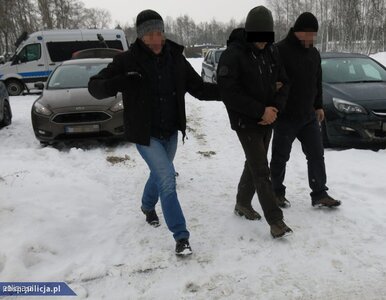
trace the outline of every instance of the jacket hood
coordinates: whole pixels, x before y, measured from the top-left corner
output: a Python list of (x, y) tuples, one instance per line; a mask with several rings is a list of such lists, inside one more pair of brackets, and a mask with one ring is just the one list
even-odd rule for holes
[(247, 43), (246, 40), (245, 29), (243, 28), (235, 28), (231, 33), (227, 41), (227, 46), (228, 46), (233, 43), (245, 44)]

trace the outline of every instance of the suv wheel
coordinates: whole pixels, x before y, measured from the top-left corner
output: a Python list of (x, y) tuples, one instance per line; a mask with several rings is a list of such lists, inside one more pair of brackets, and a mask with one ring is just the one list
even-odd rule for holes
[(7, 90), (9, 95), (12, 96), (17, 96), (21, 94), (23, 92), (24, 88), (24, 84), (20, 81), (16, 79), (11, 79), (7, 81), (6, 82)]

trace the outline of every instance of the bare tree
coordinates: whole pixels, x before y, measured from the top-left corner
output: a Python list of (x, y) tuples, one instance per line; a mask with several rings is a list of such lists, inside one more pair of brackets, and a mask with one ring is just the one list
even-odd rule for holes
[(42, 26), (47, 29), (53, 29), (54, 23), (53, 25), (52, 10), (53, 4), (52, 0), (39, 0), (37, 1), (38, 5), (38, 8), (40, 12), (42, 20)]
[(84, 12), (84, 17), (83, 15), (84, 20), (83, 22), (85, 27), (88, 28), (108, 28), (109, 25), (111, 21), (111, 14), (107, 11), (103, 9), (95, 8), (91, 8), (89, 9), (85, 9)]

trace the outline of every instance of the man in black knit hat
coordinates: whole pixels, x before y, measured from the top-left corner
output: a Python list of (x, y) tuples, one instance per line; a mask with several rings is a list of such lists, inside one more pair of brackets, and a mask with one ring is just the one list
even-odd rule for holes
[(218, 69), (218, 82), (221, 98), (225, 104), (229, 115), (232, 129), (235, 130), (245, 153), (246, 160), (238, 187), (234, 212), (239, 216), (243, 216), (251, 220), (257, 220), (261, 218), (251, 205), (252, 199), (256, 191), (266, 220), (270, 226), (271, 235), (276, 238), (292, 233), (291, 229), (284, 223), (282, 211), (277, 205), (270, 178), (270, 173), (268, 165), (267, 154), (272, 132), (272, 125), (275, 121), (278, 114), (284, 107), (288, 91), (287, 79), (276, 48), (271, 44), (274, 40), (273, 19), (270, 11), (262, 5), (251, 10), (246, 18), (245, 28), (235, 29), (230, 35), (227, 48), (223, 53), (220, 59)]
[(306, 12), (299, 16), (285, 39), (279, 42), (277, 46), (284, 63), (291, 85), (285, 109), (280, 115), (275, 125), (272, 145), (271, 178), (279, 206), (284, 207), (290, 206), (290, 202), (286, 199), (284, 181), (287, 160), (289, 160), (292, 144), (296, 138), (300, 141), (308, 164), (308, 177), (311, 194), (312, 206), (337, 207), (342, 203), (334, 199), (327, 194), (326, 177), (324, 154), (320, 124), (324, 118), (322, 91), (322, 75), (320, 54), (314, 46), (318, 29), (318, 21), (312, 13)]
[(183, 55), (183, 47), (169, 40), (165, 39), (163, 18), (154, 10), (145, 10), (138, 14), (136, 21), (137, 38), (127, 51), (114, 57), (113, 62), (95, 76), (90, 79), (89, 90), (92, 95), (99, 99), (114, 96), (121, 91), (123, 96), (125, 134), (128, 140), (136, 144), (137, 149), (149, 167), (150, 173), (143, 192), (141, 210), (146, 216), (146, 220), (151, 226), (159, 227), (159, 219), (154, 208), (160, 197), (164, 219), (176, 242), (175, 254), (180, 255), (187, 255), (192, 253), (189, 241), (189, 233), (176, 191), (175, 171), (173, 161), (177, 148), (178, 131), (181, 131), (184, 139), (186, 127), (185, 101), (184, 96), (187, 91), (198, 99), (214, 100), (218, 98), (217, 86), (209, 83), (204, 83)]

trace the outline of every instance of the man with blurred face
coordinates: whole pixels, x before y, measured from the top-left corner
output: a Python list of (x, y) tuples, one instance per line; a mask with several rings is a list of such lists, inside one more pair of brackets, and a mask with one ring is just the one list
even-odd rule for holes
[(113, 62), (95, 76), (90, 79), (89, 90), (92, 95), (99, 99), (114, 96), (121, 91), (123, 96), (125, 134), (129, 142), (135, 143), (138, 151), (148, 166), (150, 173), (143, 192), (141, 210), (145, 214), (147, 223), (157, 228), (160, 224), (155, 208), (160, 197), (164, 219), (176, 242), (175, 253), (180, 256), (192, 254), (189, 240), (190, 234), (186, 226), (186, 222), (177, 196), (176, 187), (175, 171), (173, 161), (177, 149), (178, 131), (180, 131), (185, 139), (186, 124), (185, 101), (184, 96), (187, 91), (198, 99), (214, 100), (218, 98), (217, 86), (209, 83), (204, 83), (183, 55), (183, 47), (165, 38), (163, 18), (154, 10), (144, 10), (138, 14), (136, 21), (137, 38), (127, 51), (114, 57)]
[(250, 220), (257, 220), (261, 218), (259, 214), (252, 206), (252, 198), (256, 192), (266, 220), (270, 226), (271, 235), (276, 238), (291, 234), (292, 230), (283, 222), (283, 213), (277, 204), (270, 179), (270, 173), (268, 165), (267, 154), (272, 132), (272, 125), (281, 111), (284, 107), (288, 91), (288, 84), (284, 69), (277, 50), (272, 44), (274, 40), (273, 21), (271, 12), (263, 6), (258, 6), (251, 10), (246, 19), (245, 28), (235, 29), (230, 35), (227, 48), (223, 53), (220, 59), (218, 69), (218, 82), (221, 98), (226, 106), (232, 127), (236, 132), (244, 151), (246, 159), (241, 177), (239, 182), (234, 211), (237, 216), (242, 216)]
[(289, 159), (293, 141), (297, 138), (301, 143), (302, 148), (307, 160), (309, 185), (311, 189), (311, 205), (319, 207), (336, 207), (342, 203), (334, 199), (327, 194), (326, 177), (324, 154), (320, 124), (324, 119), (322, 91), (322, 75), (320, 54), (314, 46), (318, 29), (318, 21), (312, 13), (306, 12), (299, 16), (285, 39), (279, 42), (277, 46), (284, 63), (287, 74), (291, 83), (288, 100), (285, 108), (275, 124), (272, 146), (271, 177), (279, 207), (289, 207), (290, 203), (285, 196), (286, 188), (283, 183), (285, 176), (286, 164)]

